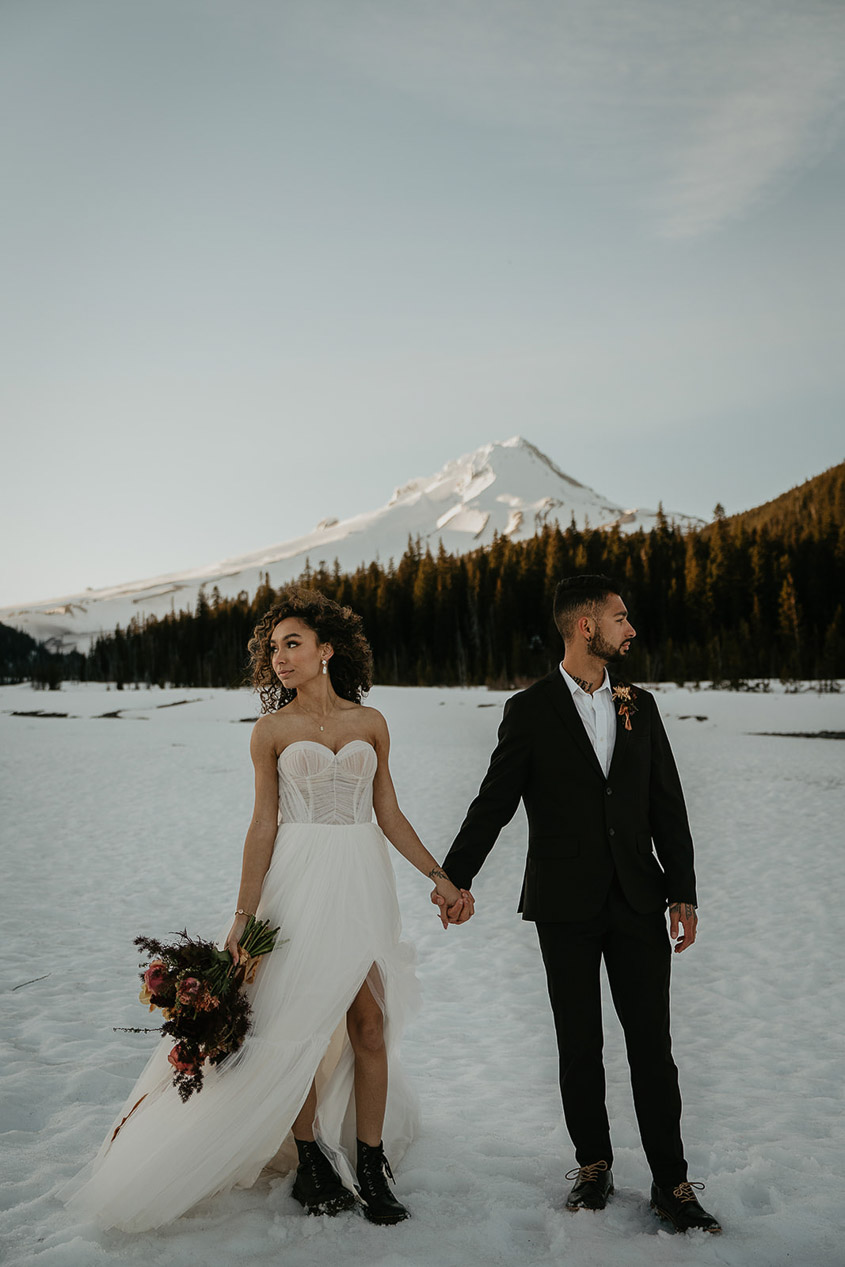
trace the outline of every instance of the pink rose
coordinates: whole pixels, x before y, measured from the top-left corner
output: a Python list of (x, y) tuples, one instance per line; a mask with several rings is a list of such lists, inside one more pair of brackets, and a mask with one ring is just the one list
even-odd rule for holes
[(198, 1067), (196, 1063), (190, 1056), (187, 1050), (183, 1044), (179, 1043), (173, 1047), (168, 1056), (169, 1063), (179, 1072), (184, 1073), (193, 1074), (197, 1072)]
[(187, 977), (182, 982), (178, 991), (178, 1001), (182, 1004), (196, 1004), (201, 997), (203, 992), (203, 986), (201, 981), (194, 977)]
[(169, 975), (166, 967), (161, 961), (154, 961), (148, 968), (144, 974), (144, 983), (151, 995), (159, 995), (166, 989), (169, 984)]

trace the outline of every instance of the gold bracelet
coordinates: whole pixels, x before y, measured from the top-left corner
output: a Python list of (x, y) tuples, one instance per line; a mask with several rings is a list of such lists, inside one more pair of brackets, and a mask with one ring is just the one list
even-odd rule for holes
[(242, 915), (248, 918), (252, 917), (253, 913), (248, 912), (238, 908), (235, 912), (236, 916)]

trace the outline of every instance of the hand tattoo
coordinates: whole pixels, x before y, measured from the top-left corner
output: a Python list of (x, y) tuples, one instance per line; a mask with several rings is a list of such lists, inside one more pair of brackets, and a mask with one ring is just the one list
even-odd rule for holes
[(696, 910), (695, 906), (689, 903), (674, 902), (669, 907), (670, 913), (676, 913), (684, 919), (688, 921), (692, 919)]

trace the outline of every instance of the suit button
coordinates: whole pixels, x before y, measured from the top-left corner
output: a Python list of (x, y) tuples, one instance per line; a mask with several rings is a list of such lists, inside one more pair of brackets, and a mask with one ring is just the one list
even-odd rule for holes
[(611, 797), (612, 793), (612, 788), (608, 787), (606, 789), (606, 795)]
[(612, 837), (615, 835), (615, 829), (611, 826), (608, 830), (608, 835)]

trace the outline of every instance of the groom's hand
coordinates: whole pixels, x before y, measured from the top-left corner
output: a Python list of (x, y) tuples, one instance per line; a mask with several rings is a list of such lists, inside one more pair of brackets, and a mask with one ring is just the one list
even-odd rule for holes
[(698, 918), (695, 906), (691, 903), (685, 902), (674, 902), (669, 904), (669, 931), (670, 939), (674, 944), (674, 952), (680, 953), (694, 943), (696, 939)]
[(474, 899), (472, 893), (466, 890), (460, 890), (461, 898), (452, 905), (447, 907), (445, 898), (435, 888), (431, 894), (431, 901), (438, 909), (438, 913), (445, 928), (449, 923), (460, 924), (471, 918), (474, 913)]

